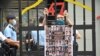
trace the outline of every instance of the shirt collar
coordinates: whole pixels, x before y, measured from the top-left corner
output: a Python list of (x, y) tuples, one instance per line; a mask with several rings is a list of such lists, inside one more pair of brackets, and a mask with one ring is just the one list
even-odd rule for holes
[(15, 27), (11, 24), (9, 24), (7, 25), (14, 28)]

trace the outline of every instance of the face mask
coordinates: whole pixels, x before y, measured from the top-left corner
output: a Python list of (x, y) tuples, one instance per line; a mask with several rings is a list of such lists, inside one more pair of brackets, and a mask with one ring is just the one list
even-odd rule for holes
[(56, 25), (64, 25), (65, 24), (64, 20), (58, 19), (60, 20), (56, 20)]
[(14, 19), (12, 23), (12, 25), (16, 25), (16, 20)]

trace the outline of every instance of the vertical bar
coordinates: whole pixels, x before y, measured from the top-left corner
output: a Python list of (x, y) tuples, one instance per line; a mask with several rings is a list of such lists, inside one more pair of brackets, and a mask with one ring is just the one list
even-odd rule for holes
[(39, 22), (38, 17), (39, 19), (38, 14), (38, 7), (36, 7), (37, 13), (37, 50), (38, 48), (37, 52), (37, 56), (39, 56), (40, 51), (38, 50), (40, 49), (39, 46)]
[[(29, 13), (29, 9), (27, 13), (28, 23), (28, 27), (29, 25), (29, 18), (30, 20)], [(27, 6), (29, 6), (29, 0), (27, 0)]]
[[(85, 34), (86, 30), (85, 28), (83, 29), (84, 33), (84, 56), (86, 56), (86, 32)], [(83, 24), (85, 27), (86, 21), (85, 18), (86, 20), (85, 15), (85, 8), (83, 8)], [(85, 5), (85, 0), (83, 0), (83, 5)]]
[(3, 27), (3, 7), (1, 10), (1, 20), (2, 24), (1, 27)]
[[(45, 20), (46, 22), (45, 23), (47, 26), (47, 15), (44, 15), (46, 19)], [(47, 5), (47, 0), (45, 0), (45, 5), (46, 9), (47, 7), (48, 3)]]
[(0, 32), (1, 30), (1, 21), (2, 17), (1, 12), (1, 7), (0, 10)]
[(21, 4), (21, 0), (18, 0), (18, 4), (19, 14), (19, 31), (20, 43), (20, 56), (22, 56), (22, 15), (21, 17), (22, 9)]
[[(28, 32), (26, 33), (30, 33), (31, 30), (29, 30), (29, 19), (30, 21), (29, 13), (30, 13), (28, 9), (27, 15), (28, 25), (28, 31), (27, 29)], [(30, 56), (30, 48), (31, 48), (30, 44), (28, 44), (28, 53), (27, 51), (28, 55), (29, 56)], [(29, 6), (29, 1), (31, 0), (27, 0), (27, 6)], [(31, 43), (30, 42), (30, 37), (28, 37), (28, 43)]]
[(2, 32), (3, 26), (3, 8), (0, 8), (0, 29)]
[(92, 43), (93, 47), (93, 56), (96, 56), (96, 41), (95, 28), (95, 0), (91, 0), (92, 2), (92, 27), (93, 25), (92, 34), (92, 42), (93, 44)]
[(2, 24), (1, 27), (4, 28), (3, 25), (3, 7), (1, 10), (1, 20)]
[[(73, 47), (77, 46), (75, 45), (76, 41), (76, 5), (74, 3), (73, 8), (73, 12), (74, 16), (73, 14), (74, 20), (74, 24), (73, 28), (74, 40)], [(73, 49), (73, 56), (77, 56), (77, 51)], [(73, 0), (75, 1), (77, 0)]]
[[(74, 19), (74, 26), (73, 29), (74, 27), (74, 32), (73, 33), (75, 34), (74, 39), (75, 43), (76, 41), (76, 7), (74, 3), (73, 7), (73, 11), (74, 17), (73, 15)], [(74, 1), (75, 1), (76, 0), (74, 0)]]
[[(28, 27), (29, 25), (29, 18), (30, 20), (29, 15), (29, 9), (27, 13), (28, 19)], [(27, 0), (27, 6), (29, 6), (29, 0)]]
[(63, 0), (64, 4), (64, 10), (67, 10), (68, 12), (68, 2), (64, 2), (64, 0)]
[[(29, 19), (30, 19), (29, 15), (29, 11), (28, 9), (27, 15), (28, 25), (28, 29), (29, 29)], [(28, 44), (28, 50), (29, 52), (30, 50), (30, 44)], [(29, 6), (29, 0), (27, 0), (27, 6)], [(28, 37), (28, 43), (30, 43), (30, 37)], [(29, 34), (31, 30), (26, 30), (28, 31)], [(28, 52), (28, 56), (30, 53)]]

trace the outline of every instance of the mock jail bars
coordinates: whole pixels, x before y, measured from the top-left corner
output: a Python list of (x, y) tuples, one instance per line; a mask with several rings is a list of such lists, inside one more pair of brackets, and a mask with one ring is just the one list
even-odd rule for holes
[[(1, 0), (0, 2), (0, 29), (4, 29), (4, 24), (5, 26), (6, 21), (5, 19), (7, 15), (15, 15), (17, 20), (18, 25), (17, 23), (18, 40), (20, 40), (20, 47), (18, 51), (18, 56), (36, 56), (34, 55), (38, 56), (44, 53), (43, 51), (40, 51), (40, 48), (43, 48), (39, 46), (39, 41), (40, 43), (39, 36), (39, 32), (37, 31), (42, 30), (44, 30), (43, 27), (39, 27), (38, 25), (38, 21), (40, 17), (40, 16), (44, 16), (43, 13), (45, 7), (47, 7), (49, 10), (49, 16), (48, 14), (47, 19), (46, 21), (47, 25), (55, 25), (56, 17), (58, 13), (61, 14), (62, 14), (63, 9), (67, 9), (69, 14), (72, 19), (74, 24), (73, 26), (74, 40), (75, 40), (74, 42), (78, 42), (78, 52), (76, 51), (73, 53), (78, 55), (76, 56), (96, 56), (96, 36), (95, 29), (96, 31), (95, 26), (95, 0), (75, 0), (75, 1), (75, 3), (68, 2), (72, 0), (46, 0), (40, 1), (42, 2), (33, 8), (29, 10), (24, 14), (23, 15), (21, 14), (23, 9), (24, 9), (29, 6), (36, 3), (38, 1), (38, 2), (41, 0), (9, 0), (10, 2), (4, 2), (5, 0), (2, 0), (4, 3), (1, 3)], [(49, 48), (48, 46), (48, 49), (52, 49), (54, 50), (54, 49), (59, 50), (61, 49), (63, 51), (47, 51), (45, 54), (47, 55), (50, 54), (50, 55), (56, 53), (57, 55), (64, 54), (66, 53), (62, 52), (65, 51), (63, 46), (60, 46), (59, 45), (59, 44), (63, 43), (59, 41), (55, 41), (51, 40), (50, 43), (46, 43), (46, 45), (58, 45), (59, 47), (55, 46), (54, 48), (54, 46), (51, 48), (51, 47)], [(33, 30), (38, 32), (37, 34), (33, 34), (38, 36), (37, 43), (33, 41), (32, 42), (34, 46), (32, 46), (30, 42), (31, 38), (26, 38), (27, 33), (28, 33)], [(57, 33), (58, 34), (63, 34), (62, 35), (57, 36), (56, 34), (55, 31), (52, 35), (55, 34), (53, 38), (49, 36), (48, 35), (49, 39), (56, 39), (54, 37), (59, 37), (63, 35), (64, 32), (61, 32)], [(76, 2), (80, 2), (78, 3), (89, 6), (91, 9), (92, 7), (92, 11), (90, 11), (86, 8), (84, 8), (78, 4)], [(80, 32), (81, 36), (81, 38), (77, 41), (75, 31), (78, 30)], [(50, 27), (49, 28), (51, 31), (49, 32), (53, 31), (51, 30), (55, 30), (59, 29), (63, 31), (62, 29), (64, 29), (63, 27), (61, 28), (58, 27), (58, 28), (54, 26), (56, 28), (54, 28), (50, 29)], [(68, 43), (68, 40), (64, 40), (63, 42), (66, 43)], [(28, 45), (27, 45), (27, 41), (30, 44)], [(25, 47), (28, 46), (28, 50), (26, 50), (27, 48)], [(49, 41), (47, 37), (47, 42), (49, 42)], [(30, 47), (34, 47), (33, 49)], [(36, 48), (37, 46), (39, 47), (37, 48)], [(49, 35), (50, 34), (52, 33), (49, 33)], [(64, 8), (63, 6), (64, 4)], [(56, 38), (58, 39), (60, 38)], [(37, 45), (35, 45), (36, 43)]]

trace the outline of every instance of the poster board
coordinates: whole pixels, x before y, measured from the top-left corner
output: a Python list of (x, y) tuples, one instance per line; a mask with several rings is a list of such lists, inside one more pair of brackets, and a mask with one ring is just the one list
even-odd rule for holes
[(73, 35), (73, 30), (71, 29), (74, 29), (66, 25), (52, 25), (48, 27), (46, 31), (46, 41), (45, 52), (45, 56), (73, 56), (73, 38), (74, 40)]

